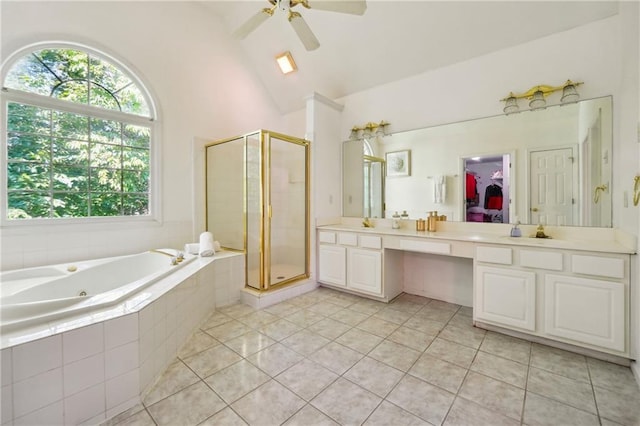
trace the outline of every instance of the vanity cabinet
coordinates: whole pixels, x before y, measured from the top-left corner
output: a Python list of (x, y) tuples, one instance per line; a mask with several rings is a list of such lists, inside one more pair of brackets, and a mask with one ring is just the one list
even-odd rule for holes
[(625, 348), (625, 283), (562, 275), (549, 274), (545, 276), (544, 330), (546, 334), (623, 352)]
[(473, 307), (473, 321), (476, 326), (562, 347), (630, 359), (630, 291), (632, 250), (608, 240), (581, 242), (519, 238), (513, 239), (500, 236), (472, 235), (463, 236), (454, 232), (422, 235), (410, 230), (347, 230), (348, 228), (328, 226), (317, 230), (317, 278), (323, 285), (388, 302), (402, 292), (423, 295), (427, 290), (419, 284), (437, 282), (438, 300), (444, 300), (452, 294), (460, 300), (451, 302)]
[(319, 265), (318, 269), (319, 281), (330, 284), (345, 287), (346, 285), (346, 248), (339, 246), (332, 246), (325, 244), (321, 244), (318, 251), (319, 255), (318, 261)]
[(483, 266), (477, 266), (475, 271), (476, 275), (475, 288), (475, 305), (474, 313), (476, 318), (493, 322), (499, 324), (524, 330), (534, 331), (536, 322), (536, 273), (514, 269)]
[(318, 281), (325, 284), (341, 287), (357, 293), (378, 297), (383, 297), (382, 273), (383, 269), (382, 240), (381, 236), (362, 235), (354, 233), (319, 231), (318, 236)]
[(367, 249), (351, 248), (347, 248), (347, 277), (348, 287), (352, 289), (378, 295), (382, 295), (382, 255), (381, 251)]
[(626, 356), (629, 352), (628, 340), (629, 314), (628, 304), (630, 264), (629, 255), (579, 252), (563, 250), (492, 246), (477, 246), (474, 270), (474, 321), (522, 332), (569, 344)]

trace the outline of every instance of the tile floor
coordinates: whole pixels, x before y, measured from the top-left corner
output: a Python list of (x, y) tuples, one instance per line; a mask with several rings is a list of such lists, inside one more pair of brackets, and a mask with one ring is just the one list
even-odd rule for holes
[(122, 425), (406, 425), (640, 425), (640, 391), (629, 369), (572, 353), (474, 328), (471, 323), (471, 309), (404, 293), (389, 305), (327, 289), (320, 289), (259, 311), (245, 305), (234, 305), (217, 309), (193, 336), (142, 403), (108, 423)]

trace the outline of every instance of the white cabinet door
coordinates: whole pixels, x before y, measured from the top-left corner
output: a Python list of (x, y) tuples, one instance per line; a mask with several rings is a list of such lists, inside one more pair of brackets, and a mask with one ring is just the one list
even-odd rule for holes
[(625, 351), (625, 285), (621, 283), (576, 277), (547, 274), (545, 278), (545, 333), (614, 350)]
[(324, 283), (337, 285), (346, 286), (346, 248), (338, 246), (319, 245), (319, 252), (318, 267), (319, 281)]
[(381, 251), (354, 249), (349, 248), (347, 252), (348, 260), (348, 287), (357, 290), (378, 295), (382, 295), (382, 282), (381, 278), (382, 272), (382, 255)]
[(535, 331), (535, 299), (536, 295), (535, 288), (535, 273), (531, 272), (500, 268), (481, 266), (476, 266), (475, 288), (474, 315), (477, 319), (490, 321), (497, 324), (527, 330)]

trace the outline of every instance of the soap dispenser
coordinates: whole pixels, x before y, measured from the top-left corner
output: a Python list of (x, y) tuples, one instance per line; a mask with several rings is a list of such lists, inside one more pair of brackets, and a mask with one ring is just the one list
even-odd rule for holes
[(392, 229), (399, 229), (400, 227), (400, 216), (397, 211), (392, 215)]
[(520, 222), (518, 220), (512, 228), (510, 234), (511, 237), (521, 237), (521, 229), (519, 228)]

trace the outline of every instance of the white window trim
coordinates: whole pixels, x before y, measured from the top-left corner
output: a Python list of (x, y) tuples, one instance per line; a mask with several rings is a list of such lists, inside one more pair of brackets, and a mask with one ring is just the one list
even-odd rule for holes
[[(118, 59), (83, 44), (59, 41), (30, 44), (11, 54), (0, 67), (0, 81), (4, 82), (8, 72), (17, 60), (32, 52), (43, 49), (67, 48), (81, 50), (109, 62), (123, 70), (127, 75), (142, 91), (150, 111), (149, 117), (100, 108), (94, 106), (75, 103), (37, 94), (3, 88), (0, 94), (0, 120), (2, 130), (0, 137), (0, 228), (48, 226), (84, 224), (122, 223), (147, 222), (162, 223), (162, 216), (160, 195), (162, 186), (160, 169), (161, 159), (161, 127), (156, 105), (147, 88), (136, 73)], [(150, 214), (142, 216), (120, 216), (57, 218), (39, 218), (20, 220), (7, 220), (7, 166), (8, 162), (7, 147), (7, 106), (8, 102), (19, 102), (69, 112), (94, 116), (100, 118), (147, 126), (151, 128), (150, 144), (149, 197)]]

